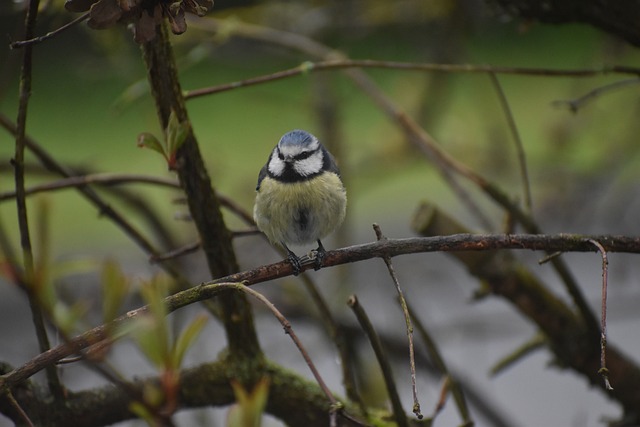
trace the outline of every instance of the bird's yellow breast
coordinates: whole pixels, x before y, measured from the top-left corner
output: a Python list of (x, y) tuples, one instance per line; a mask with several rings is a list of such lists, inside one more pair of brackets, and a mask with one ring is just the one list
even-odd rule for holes
[(259, 229), (274, 243), (288, 243), (300, 245), (310, 243), (322, 238), (329, 234), (343, 222), (346, 211), (346, 192), (340, 178), (335, 174), (328, 171), (318, 176), (308, 180), (290, 183), (279, 182), (267, 176), (263, 180), (257, 193), (254, 209), (254, 218)]

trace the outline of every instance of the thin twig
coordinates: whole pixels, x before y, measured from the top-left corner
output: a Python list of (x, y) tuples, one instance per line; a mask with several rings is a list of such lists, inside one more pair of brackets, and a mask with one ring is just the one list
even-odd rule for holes
[(347, 340), (342, 326), (335, 319), (326, 301), (317, 288), (316, 284), (309, 275), (304, 274), (299, 276), (320, 313), (320, 317), (331, 339), (336, 346), (341, 363), (342, 377), (343, 384), (348, 398), (352, 401), (357, 403), (363, 414), (367, 415), (367, 408), (358, 392), (354, 374), (350, 361), (350, 354), (347, 345)]
[(603, 378), (606, 390), (613, 390), (608, 377), (608, 370), (606, 366), (607, 325), (606, 323), (607, 309), (607, 298), (608, 276), (608, 262), (607, 251), (601, 243), (594, 239), (589, 239), (590, 244), (591, 243), (597, 248), (601, 255), (602, 259), (602, 273), (601, 318), (601, 344), (600, 367), (599, 372)]
[[(31, 46), (27, 46), (23, 53), (23, 59), (20, 77), (18, 114), (16, 122), (15, 147), (15, 152), (13, 161), (16, 193), (16, 201), (19, 231), (23, 256), (24, 274), (26, 286), (25, 290), (28, 298), (40, 351), (44, 352), (51, 348), (44, 322), (44, 316), (38, 300), (38, 291), (35, 286), (34, 261), (30, 235), (25, 192), (24, 156), (26, 142), (26, 130), (27, 114), (32, 81), (32, 62), (33, 58)], [(64, 394), (63, 389), (55, 366), (49, 366), (46, 370), (47, 381), (51, 393), (55, 400), (62, 401)], [(30, 0), (25, 19), (25, 39), (31, 38), (34, 33), (39, 4), (39, 0)]]
[(505, 93), (499, 80), (495, 73), (489, 73), (490, 78), (499, 98), (501, 106), (505, 115), (515, 144), (523, 189), (524, 203), (526, 209), (531, 215), (532, 209), (532, 201), (529, 177), (527, 167), (526, 157), (521, 137)]
[(540, 332), (520, 346), (517, 349), (501, 359), (490, 369), (490, 376), (496, 376), (525, 357), (538, 350), (544, 347), (548, 342), (545, 335)]
[(380, 339), (372, 325), (368, 316), (355, 295), (351, 295), (348, 300), (347, 303), (354, 313), (360, 325), (367, 336), (373, 349), (382, 373), (393, 410), (395, 421), (399, 427), (409, 427), (408, 421), (403, 409), (399, 395), (396, 388), (393, 375), (389, 361), (385, 353)]
[(20, 48), (40, 43), (57, 35), (79, 23), (89, 18), (91, 12), (87, 12), (70, 22), (64, 25), (53, 31), (49, 32), (42, 36), (32, 38), (27, 40), (17, 41), (10, 43), (10, 48), (13, 49)]
[(165, 253), (159, 255), (151, 256), (148, 261), (153, 264), (173, 259), (196, 252), (201, 248), (201, 244), (199, 240), (198, 242), (191, 243), (181, 247)]
[(539, 260), (538, 259), (538, 264), (541, 265), (545, 264), (545, 263), (549, 262), (554, 258), (559, 256), (562, 255), (562, 252), (558, 251), (550, 253), (549, 253)]
[[(143, 183), (178, 189), (180, 189), (180, 185), (176, 180), (146, 175), (134, 174), (100, 173), (102, 174), (80, 175), (67, 177), (56, 181), (37, 185), (25, 189), (25, 195), (29, 196), (39, 193), (79, 187), (85, 186), (89, 184), (116, 185), (126, 183)], [(8, 191), (0, 194), (0, 201), (8, 200), (13, 198), (17, 195), (15, 191)]]
[[(384, 256), (383, 258), (396, 289), (403, 314), (405, 320), (406, 332), (408, 338), (411, 379), (412, 388), (413, 404), (412, 412), (415, 414), (418, 419), (422, 419), (423, 417), (420, 410), (420, 404), (418, 398), (416, 380), (415, 354), (414, 350), (413, 329), (411, 318), (404, 295), (402, 290), (394, 267), (389, 256)], [(378, 241), (386, 240), (386, 237), (382, 233), (380, 226), (377, 224), (372, 224)]]
[(28, 415), (16, 400), (9, 388), (5, 393), (12, 407), (17, 411), (24, 422), (28, 427), (34, 427), (33, 423), (30, 419)]
[(322, 378), (310, 357), (308, 353), (295, 333), (290, 323), (286, 318), (265, 296), (243, 284), (234, 283), (232, 284), (223, 284), (222, 287), (233, 287), (252, 296), (260, 301), (269, 309), (282, 325), (287, 335), (289, 335), (307, 364), (319, 386), (330, 402), (331, 406), (330, 415), (330, 427), (336, 427), (337, 423), (336, 414), (342, 408), (342, 404), (338, 402)]
[(487, 65), (414, 63), (376, 60), (361, 60), (340, 59), (315, 62), (308, 61), (289, 69), (243, 80), (189, 91), (185, 92), (185, 100), (198, 97), (275, 81), (316, 71), (322, 71), (336, 69), (365, 68), (404, 70), (427, 72), (468, 73), (488, 73), (518, 75), (546, 77), (592, 77), (607, 74), (627, 74), (640, 76), (640, 68), (625, 66), (605, 66), (598, 68), (570, 69), (559, 69), (491, 66)]
[(436, 403), (433, 414), (430, 418), (432, 424), (437, 416), (444, 408), (446, 404), (447, 398), (451, 390), (451, 377), (445, 375), (441, 383), (439, 396)]
[(462, 388), (450, 372), (448, 367), (436, 343), (422, 321), (418, 318), (414, 309), (408, 304), (408, 309), (412, 319), (415, 323), (418, 332), (424, 344), (429, 356), (429, 358), (441, 374), (448, 378), (448, 385), (452, 394), (460, 415), (464, 423), (472, 423), (467, 403)]
[(552, 105), (562, 107), (560, 106), (565, 106), (569, 108), (571, 112), (575, 113), (590, 101), (594, 100), (604, 94), (616, 90), (632, 85), (636, 85), (640, 83), (640, 79), (636, 77), (633, 78), (621, 80), (596, 88), (590, 91), (581, 97), (571, 100), (558, 100), (553, 102)]

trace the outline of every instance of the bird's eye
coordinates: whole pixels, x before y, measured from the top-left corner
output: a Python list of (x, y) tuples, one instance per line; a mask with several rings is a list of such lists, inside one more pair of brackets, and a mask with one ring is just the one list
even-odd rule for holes
[(306, 151), (299, 154), (294, 157), (294, 160), (298, 161), (303, 160), (310, 157), (314, 152), (315, 151)]
[(277, 151), (278, 158), (283, 161), (284, 161), (284, 156), (281, 152), (279, 148), (275, 151)]

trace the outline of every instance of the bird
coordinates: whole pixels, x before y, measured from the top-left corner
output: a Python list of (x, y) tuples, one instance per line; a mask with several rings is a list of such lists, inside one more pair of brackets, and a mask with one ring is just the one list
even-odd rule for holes
[(303, 130), (295, 129), (284, 134), (271, 152), (266, 163), (259, 172), (253, 216), (259, 230), (263, 232), (272, 244), (281, 246), (286, 250), (293, 269), (293, 274), (297, 276), (301, 270), (301, 260), (287, 245), (306, 245), (317, 241), (318, 246), (315, 252), (315, 270), (321, 269), (326, 252), (321, 240), (342, 224), (346, 213), (347, 197), (338, 166), (333, 156), (314, 135)]

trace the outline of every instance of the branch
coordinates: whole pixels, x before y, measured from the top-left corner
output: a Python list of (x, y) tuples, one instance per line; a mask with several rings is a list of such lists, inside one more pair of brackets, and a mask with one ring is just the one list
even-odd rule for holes
[(614, 2), (609, 2), (597, 0), (582, 0), (578, 1), (568, 0), (541, 1), (536, 0), (489, 0), (500, 5), (509, 15), (518, 16), (527, 20), (537, 20), (544, 23), (561, 24), (575, 22), (585, 23), (617, 36), (625, 40), (636, 47), (640, 47), (640, 30), (637, 23), (640, 18), (640, 4), (634, 0), (618, 0)]
[(366, 312), (357, 299), (356, 295), (351, 295), (348, 299), (347, 303), (354, 313), (362, 329), (366, 334), (377, 360), (384, 379), (385, 386), (391, 403), (393, 414), (396, 424), (400, 427), (409, 427), (409, 423), (403, 408), (394, 380), (390, 362), (383, 348), (380, 338), (373, 327)]
[(60, 27), (53, 31), (46, 33), (45, 35), (28, 39), (27, 40), (17, 41), (10, 43), (10, 49), (20, 48), (31, 45), (40, 43), (57, 35), (79, 23), (89, 18), (91, 12), (87, 12), (70, 22)]
[(598, 87), (575, 99), (567, 100), (558, 100), (553, 102), (552, 105), (559, 106), (566, 106), (572, 113), (577, 113), (579, 109), (588, 103), (607, 93), (624, 88), (628, 86), (640, 84), (640, 79), (636, 77), (628, 79), (620, 80)]
[[(36, 185), (29, 188), (25, 189), (25, 195), (28, 196), (40, 193), (73, 188), (83, 187), (90, 184), (113, 185), (128, 183), (143, 183), (177, 189), (180, 188), (179, 183), (172, 179), (136, 174), (129, 174), (101, 173), (103, 174), (80, 175), (67, 177), (63, 179), (52, 182)], [(16, 191), (8, 191), (0, 194), (0, 202), (16, 197)]]
[(558, 69), (523, 67), (512, 67), (465, 64), (441, 64), (401, 62), (374, 60), (362, 60), (340, 59), (315, 62), (307, 61), (295, 67), (270, 74), (215, 86), (192, 90), (185, 92), (184, 99), (190, 99), (279, 80), (318, 71), (360, 68), (387, 69), (413, 71), (482, 74), (500, 74), (545, 77), (592, 77), (609, 74), (618, 74), (640, 76), (640, 68), (628, 66), (605, 66), (598, 68)]
[[(167, 128), (171, 114), (175, 114), (179, 122), (188, 125), (188, 130), (184, 142), (176, 152), (176, 171), (186, 196), (191, 216), (198, 231), (210, 273), (215, 277), (238, 271), (238, 265), (232, 245), (230, 233), (225, 224), (220, 208), (220, 202), (214, 191), (192, 127), (188, 115), (179, 82), (177, 68), (165, 23), (156, 27), (156, 37), (142, 46), (147, 73), (160, 124), (163, 129)], [(230, 351), (238, 355), (254, 357), (261, 353), (250, 306), (245, 295), (235, 290), (230, 290), (220, 295), (219, 302)]]
[[(586, 319), (574, 311), (510, 253), (490, 251), (479, 253), (449, 251), (451, 255), (468, 269), (469, 273), (476, 277), (495, 294), (501, 296), (507, 300), (530, 321), (534, 322), (547, 338), (550, 350), (552, 350), (560, 366), (568, 367), (583, 375), (590, 383), (598, 386), (610, 397), (615, 399), (622, 405), (627, 416), (638, 422), (638, 410), (640, 403), (640, 367), (619, 350), (607, 344), (607, 372), (602, 372), (601, 334), (594, 334)], [(464, 229), (448, 216), (435, 211), (430, 218), (424, 218), (414, 223), (414, 229), (424, 236)], [(572, 236), (574, 242), (581, 241), (580, 250), (588, 250), (588, 245), (595, 249), (593, 242), (598, 242), (602, 247), (600, 251), (612, 252), (608, 244), (612, 241), (606, 236), (607, 243), (597, 238), (587, 238)], [(602, 373), (607, 374), (609, 380), (616, 386), (614, 390), (607, 389), (608, 382), (602, 382)], [(630, 238), (637, 245), (640, 238)], [(525, 244), (526, 237), (521, 243)]]
[[(43, 311), (40, 306), (39, 295), (35, 272), (34, 260), (30, 235), (25, 192), (24, 153), (26, 145), (26, 128), (29, 99), (31, 94), (33, 57), (31, 45), (24, 50), (20, 76), (18, 113), (16, 122), (15, 145), (15, 152), (13, 160), (15, 182), (17, 214), (19, 232), (23, 258), (24, 274), (24, 289), (27, 295), (40, 351), (43, 352), (49, 349), (50, 344), (45, 325)], [(55, 366), (48, 366), (46, 372), (49, 389), (53, 397), (57, 400), (63, 399), (63, 389)], [(29, 0), (25, 21), (25, 38), (31, 38), (34, 32), (39, 5), (39, 0)]]
[[(402, 239), (389, 239), (328, 251), (322, 265), (327, 267), (356, 262), (374, 258), (393, 257), (407, 254), (433, 252), (479, 252), (500, 249), (518, 249), (572, 252), (596, 252), (591, 240), (597, 241), (610, 252), (640, 253), (640, 238), (635, 238), (623, 236), (559, 234), (555, 235), (531, 235), (523, 234), (501, 235), (479, 234), (458, 234), (447, 236), (406, 238)], [(113, 324), (101, 325), (71, 339), (68, 344), (63, 344), (37, 356), (26, 364), (5, 375), (0, 378), (0, 386), (12, 386), (28, 378), (45, 367), (88, 347), (108, 338), (106, 332), (144, 313), (148, 308), (140, 307), (115, 320)], [(291, 263), (286, 259), (282, 261), (209, 281), (177, 293), (166, 298), (167, 311), (171, 312), (194, 303), (212, 298), (222, 291), (216, 284), (231, 282), (244, 283), (249, 286), (293, 275)], [(301, 266), (302, 272), (314, 268), (313, 260)]]
[[(413, 329), (411, 318), (405, 297), (401, 287), (394, 267), (390, 257), (382, 257), (385, 263), (396, 290), (401, 308), (405, 321), (406, 334), (408, 339), (410, 368), (413, 400), (413, 406), (412, 410), (418, 419), (422, 419), (423, 416), (420, 409), (416, 381), (415, 354), (414, 346)], [(378, 241), (382, 240), (386, 240), (386, 238), (382, 233), (380, 226), (374, 223), (373, 227)]]
[[(266, 360), (252, 364), (249, 371), (244, 362), (230, 358), (186, 369), (180, 372), (180, 394), (178, 398), (182, 407), (191, 408), (230, 405), (235, 400), (230, 381), (240, 379), (252, 383), (264, 376), (271, 378), (271, 383), (266, 411), (291, 426), (324, 427), (329, 426), (329, 413), (331, 406), (317, 384), (275, 364)], [(50, 427), (68, 427), (72, 419), (74, 427), (89, 427), (116, 423), (137, 417), (130, 410), (131, 397), (116, 386), (110, 385), (80, 392), (70, 392), (65, 405), (51, 406), (37, 384), (31, 382), (13, 390), (13, 395), (20, 405), (29, 414), (36, 425), (46, 425)], [(349, 414), (358, 414), (357, 409), (345, 402), (345, 413), (337, 412), (338, 427), (353, 427), (366, 425), (353, 419)], [(160, 379), (156, 377), (134, 379), (126, 385), (140, 395), (151, 386), (155, 388), (159, 387)], [(8, 416), (18, 424), (24, 422), (5, 396), (0, 396), (0, 412)], [(299, 410), (292, 411), (292, 406)]]

